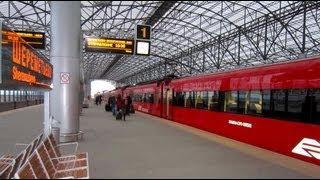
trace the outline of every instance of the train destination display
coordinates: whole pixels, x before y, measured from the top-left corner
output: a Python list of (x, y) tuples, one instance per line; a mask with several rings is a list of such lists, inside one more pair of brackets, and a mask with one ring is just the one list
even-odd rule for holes
[(120, 39), (101, 37), (86, 37), (85, 40), (85, 50), (88, 52), (93, 52), (112, 53), (127, 54), (132, 55), (134, 51), (134, 40), (126, 39)]
[(38, 53), (29, 45), (16, 33), (7, 29), (9, 28), (2, 27), (1, 39), (1, 58), (0, 62), (1, 66), (0, 71), (0, 86), (3, 87), (20, 88), (28, 87), (46, 89), (51, 89), (50, 87), (52, 80), (53, 67), (46, 58)]

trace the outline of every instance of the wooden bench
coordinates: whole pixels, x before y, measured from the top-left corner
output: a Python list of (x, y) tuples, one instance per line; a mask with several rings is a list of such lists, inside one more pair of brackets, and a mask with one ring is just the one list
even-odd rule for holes
[[(73, 160), (69, 159), (66, 161), (53, 161), (49, 154), (50, 150), (52, 152), (56, 149), (51, 146), (47, 149), (44, 142), (50, 142), (49, 139), (45, 139), (45, 141), (41, 144), (39, 146), (29, 159), (27, 163), (16, 173), (14, 177), (18, 179), (21, 178), (28, 178), (32, 177), (44, 179), (51, 178), (49, 179), (68, 178), (89, 178), (89, 171), (88, 158), (74, 159)], [(87, 152), (85, 157), (88, 157)]]
[(47, 138), (43, 141), (46, 148), (48, 152), (50, 157), (53, 161), (55, 163), (77, 160), (82, 159), (88, 159), (88, 157), (87, 153), (81, 153), (77, 152), (77, 142), (73, 143), (61, 144), (64, 145), (76, 144), (76, 149), (70, 154), (66, 155), (62, 155), (62, 154), (59, 149), (59, 146), (57, 146), (53, 136), (52, 137), (52, 133), (50, 136), (49, 134), (49, 138)]
[[(3, 176), (7, 176), (3, 179), (8, 179), (12, 178), (18, 169), (25, 164), (28, 158), (35, 150), (41, 142), (41, 141), (43, 137), (43, 133), (42, 133), (34, 139), (30, 144), (23, 144), (19, 143), (15, 145), (22, 146), (26, 146), (26, 148), (19, 153), (15, 158), (11, 155), (7, 155), (5, 158), (4, 156), (0, 157), (0, 161), (2, 161), (6, 159), (11, 161), (13, 163), (11, 163), (9, 168), (7, 168), (3, 174)], [(0, 176), (2, 177), (1, 173)]]
[(13, 166), (14, 161), (13, 156), (9, 155), (4, 155), (0, 157), (0, 179), (9, 179), (9, 176)]

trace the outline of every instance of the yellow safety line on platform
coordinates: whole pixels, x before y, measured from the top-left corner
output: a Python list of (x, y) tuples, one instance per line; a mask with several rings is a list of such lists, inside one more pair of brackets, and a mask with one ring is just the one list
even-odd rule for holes
[(320, 178), (320, 166), (297, 159), (287, 156), (271, 151), (264, 149), (248, 144), (228, 138), (199, 129), (189, 126), (172, 121), (164, 119), (155, 116), (135, 111), (140, 115), (147, 116), (152, 119), (157, 120), (161, 122), (181, 129), (201, 137), (221, 144), (231, 148), (236, 149), (244, 153), (266, 161), (279, 165), (286, 168), (291, 169), (305, 175), (313, 177)]

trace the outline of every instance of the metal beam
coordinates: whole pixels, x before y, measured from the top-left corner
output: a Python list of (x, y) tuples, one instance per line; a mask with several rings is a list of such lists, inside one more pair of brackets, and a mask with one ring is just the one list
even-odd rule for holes
[(151, 25), (152, 26), (158, 22), (165, 14), (166, 12), (170, 10), (170, 8), (172, 8), (177, 1), (164, 1), (154, 13), (146, 22), (147, 25)]
[[(145, 23), (152, 26), (159, 21), (162, 17), (177, 1), (164, 1), (158, 8), (154, 13)], [(123, 56), (124, 55), (117, 55), (112, 61), (108, 67), (104, 71), (100, 76), (100, 78), (102, 78), (108, 75), (108, 74), (113, 67)]]

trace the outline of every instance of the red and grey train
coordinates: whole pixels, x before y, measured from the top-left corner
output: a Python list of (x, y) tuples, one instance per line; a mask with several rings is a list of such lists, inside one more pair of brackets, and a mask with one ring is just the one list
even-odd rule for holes
[(134, 109), (139, 111), (157, 116), (243, 142), (289, 156), (320, 165), (320, 56), (306, 59), (236, 70), (205, 75), (160, 81), (148, 84), (118, 89), (112, 93), (116, 94), (129, 95), (133, 98)]

